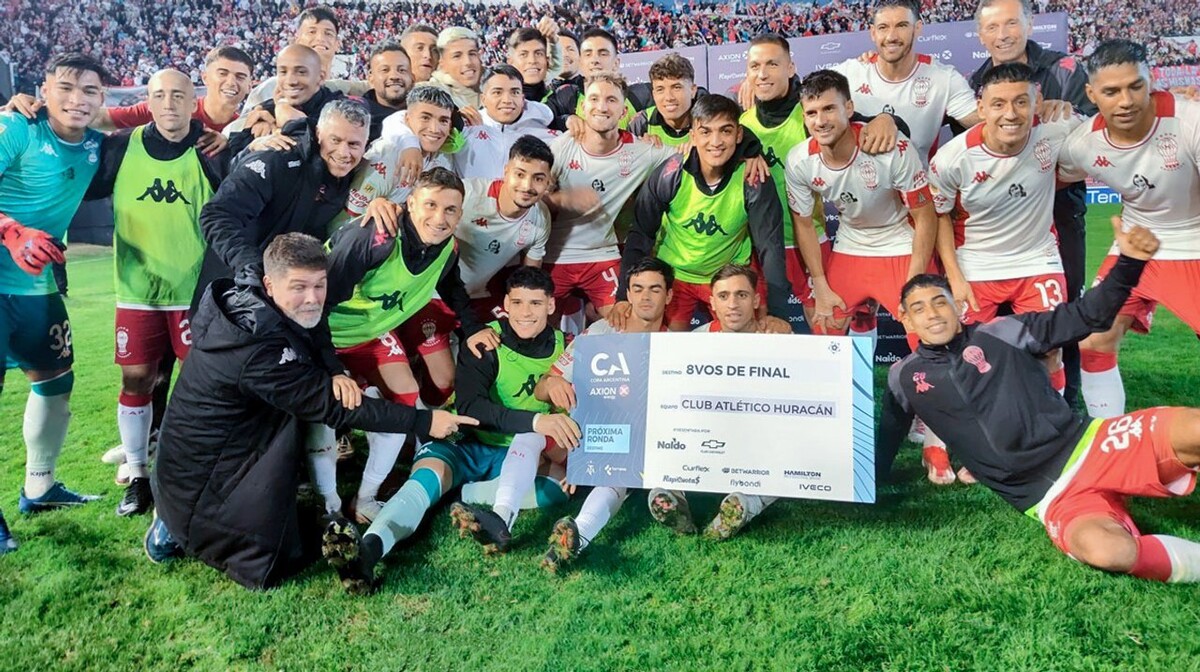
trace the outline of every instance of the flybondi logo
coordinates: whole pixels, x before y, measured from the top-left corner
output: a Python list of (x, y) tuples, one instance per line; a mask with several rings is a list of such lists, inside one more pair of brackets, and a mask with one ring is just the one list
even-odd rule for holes
[(590, 367), (593, 374), (597, 376), (611, 376), (618, 373), (628, 376), (631, 373), (623, 353), (617, 353), (615, 362), (607, 353), (598, 353), (591, 360)]

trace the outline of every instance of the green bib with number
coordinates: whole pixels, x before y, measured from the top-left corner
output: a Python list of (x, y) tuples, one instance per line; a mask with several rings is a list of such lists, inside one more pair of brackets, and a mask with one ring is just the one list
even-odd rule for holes
[(445, 267), (453, 255), (454, 241), (446, 244), (437, 258), (422, 273), (414, 274), (409, 271), (402, 257), (402, 242), (398, 234), (389, 257), (379, 266), (370, 270), (356, 287), (351, 298), (333, 308), (328, 318), (334, 346), (338, 348), (351, 347), (379, 337), (400, 325), (430, 302)]
[(144, 148), (144, 126), (134, 129), (113, 186), (115, 283), (118, 305), (167, 309), (185, 309), (189, 307), (197, 284), (206, 247), (198, 222), (200, 211), (214, 193), (194, 146), (170, 162), (153, 159)]
[[(552, 353), (542, 358), (534, 358), (524, 355), (501, 343), (495, 350), (499, 366), (496, 380), (489, 391), (490, 400), (509, 409), (532, 411), (538, 413), (552, 413), (552, 404), (540, 401), (533, 394), (537, 382), (559, 358), (565, 348), (564, 334), (555, 329), (555, 346)], [(473, 430), (481, 442), (493, 447), (507, 448), (512, 442), (513, 434), (478, 428)], [(494, 321), (488, 324), (498, 335), (501, 330), (499, 322)]]

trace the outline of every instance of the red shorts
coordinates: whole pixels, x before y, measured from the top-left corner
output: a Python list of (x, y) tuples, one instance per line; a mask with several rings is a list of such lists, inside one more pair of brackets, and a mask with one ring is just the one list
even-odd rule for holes
[(471, 299), (471, 308), (477, 319), (485, 324), (499, 319), (508, 315), (503, 308), (502, 301), (489, 296), (490, 297)]
[(1067, 542), (1071, 525), (1084, 519), (1098, 517), (1113, 519), (1136, 538), (1140, 533), (1128, 513), (1125, 500), (1127, 496), (1150, 497), (1184, 496), (1191, 493), (1195, 486), (1197, 473), (1180, 462), (1170, 444), (1170, 425), (1179, 408), (1157, 407), (1102, 420), (1093, 438), (1076, 463), (1056, 481), (1051, 491), (1060, 490), (1048, 503), (1041, 518), (1054, 544), (1065, 553), (1070, 554)]
[(841, 319), (853, 314), (856, 308), (872, 299), (882, 305), (894, 316), (898, 316), (901, 291), (908, 278), (911, 255), (887, 257), (874, 257), (850, 255), (833, 251), (826, 263), (826, 278), (832, 290), (840, 296), (846, 305), (846, 311), (835, 310), (835, 318)]
[(1066, 277), (1061, 273), (1052, 273), (1018, 279), (970, 282), (972, 290), (980, 307), (979, 311), (968, 310), (964, 317), (966, 323), (985, 323), (995, 319), (1001, 305), (1010, 304), (1014, 313), (1020, 314), (1050, 310), (1067, 300)]
[(384, 364), (410, 362), (409, 353), (427, 355), (449, 349), (449, 336), (457, 326), (457, 317), (441, 300), (435, 299), (395, 329), (369, 341), (337, 351), (338, 356), (355, 377), (373, 379), (374, 373)]
[(611, 306), (615, 303), (620, 271), (620, 259), (607, 261), (583, 263), (567, 263), (545, 264), (544, 267), (550, 274), (555, 286), (555, 295), (556, 303), (577, 289), (582, 291), (595, 307)]
[(121, 366), (158, 364), (169, 347), (179, 361), (184, 361), (192, 343), (188, 310), (155, 310), (117, 307), (115, 325), (115, 363)]
[[(1200, 260), (1152, 260), (1146, 263), (1140, 281), (1118, 314), (1133, 317), (1132, 330), (1145, 334), (1150, 332), (1155, 309), (1160, 302), (1194, 331), (1200, 334), (1200, 292), (1195, 291), (1200, 287)], [(1102, 280), (1116, 262), (1117, 257), (1109, 255), (1103, 262), (1098, 272), (1096, 284)]]
[[(793, 295), (806, 307), (811, 308), (815, 305), (815, 297), (813, 291), (811, 277), (804, 262), (799, 247), (785, 249), (785, 253), (788, 277), (792, 284)], [(827, 240), (821, 244), (821, 250), (823, 266), (827, 268), (832, 250), (832, 242)]]

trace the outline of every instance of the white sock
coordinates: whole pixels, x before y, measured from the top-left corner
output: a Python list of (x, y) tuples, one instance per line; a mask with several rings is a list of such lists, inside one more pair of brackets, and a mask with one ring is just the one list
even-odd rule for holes
[(31, 392), (28, 397), (24, 415), (23, 431), (27, 456), (26, 462), (25, 495), (30, 498), (36, 498), (45, 494), (53, 485), (56, 462), (65, 441), (70, 414), (69, 405), (69, 393), (52, 396), (44, 396)]
[(117, 412), (117, 422), (119, 433), (125, 453), (126, 461), (131, 477), (138, 478), (147, 476), (148, 451), (149, 439), (153, 417), (152, 403), (140, 406), (128, 406), (119, 402)]
[(599, 486), (593, 489), (585, 500), (579, 513), (574, 519), (578, 530), (581, 550), (587, 546), (603, 528), (619, 509), (627, 495), (627, 489)]
[(576, 312), (569, 314), (564, 314), (561, 319), (560, 326), (561, 330), (566, 334), (576, 336), (582, 333), (586, 326), (586, 303)]
[(1200, 543), (1168, 535), (1152, 535), (1164, 546), (1171, 561), (1171, 574), (1167, 583), (1193, 583), (1200, 582)]
[(493, 511), (506, 521), (510, 530), (520, 509), (520, 505), (532, 488), (541, 456), (546, 444), (545, 436), (530, 432), (515, 435), (501, 467)]
[(341, 510), (342, 504), (336, 488), (336, 471), (337, 467), (336, 434), (332, 428), (318, 423), (308, 423), (305, 428), (306, 433), (305, 442), (310, 477), (314, 486), (325, 501), (326, 512), (335, 513)]
[(377, 496), (380, 486), (391, 472), (402, 449), (407, 435), (400, 433), (386, 433), (366, 432), (369, 451), (360, 486), (357, 495), (361, 499), (373, 498)]
[(780, 498), (776, 497), (745, 494), (744, 493), (741, 496), (744, 503), (746, 516), (745, 519), (747, 522), (758, 515), (769, 506)]
[(877, 347), (878, 337), (878, 328), (877, 326), (869, 330), (861, 331), (857, 331), (855, 328), (852, 319), (848, 334), (850, 336), (869, 337), (871, 340), (871, 345), (872, 361)]
[(1097, 418), (1109, 418), (1124, 414), (1126, 401), (1126, 395), (1118, 366), (1103, 371), (1091, 372), (1085, 370), (1081, 372), (1081, 387), (1089, 417)]
[(947, 449), (945, 442), (926, 425), (925, 432), (925, 439), (923, 443), (923, 447), (936, 447), (944, 449)]

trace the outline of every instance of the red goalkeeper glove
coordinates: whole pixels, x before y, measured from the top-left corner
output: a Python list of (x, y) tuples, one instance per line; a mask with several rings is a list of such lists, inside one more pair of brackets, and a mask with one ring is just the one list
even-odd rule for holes
[(13, 219), (0, 215), (0, 241), (10, 254), (17, 266), (30, 275), (40, 275), (49, 263), (65, 263), (64, 245), (46, 232), (21, 225)]

